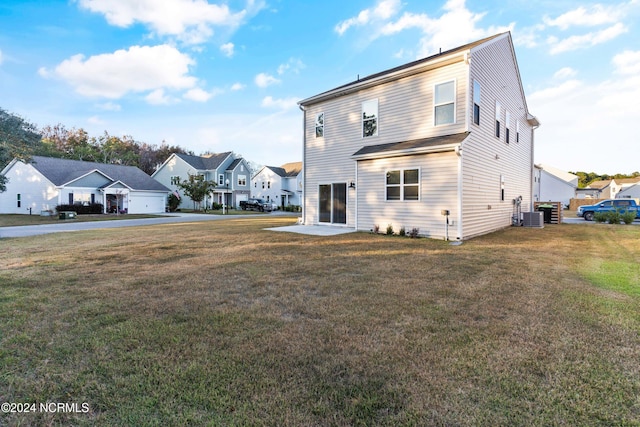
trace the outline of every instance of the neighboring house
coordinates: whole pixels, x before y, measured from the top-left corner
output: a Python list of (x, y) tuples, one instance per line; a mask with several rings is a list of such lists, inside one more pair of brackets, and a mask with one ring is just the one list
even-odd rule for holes
[(282, 208), (291, 205), (301, 206), (302, 202), (302, 162), (293, 162), (285, 164), (280, 167), (265, 166), (254, 175), (251, 180), (251, 191), (252, 197), (261, 198), (271, 202)]
[(211, 207), (213, 203), (223, 204), (229, 206), (239, 207), (240, 202), (248, 199), (250, 192), (250, 185), (251, 173), (245, 159), (236, 156), (232, 151), (202, 156), (194, 156), (176, 153), (172, 154), (154, 173), (152, 177), (182, 197), (181, 207), (189, 209), (194, 207), (193, 201), (183, 193), (177, 184), (188, 179), (189, 175), (197, 175), (208, 181), (216, 182), (216, 189), (203, 201), (204, 207)]
[(575, 198), (576, 190), (578, 186), (579, 177), (575, 175), (547, 165), (535, 165), (534, 182), (534, 201), (543, 201), (562, 202), (565, 206), (569, 205), (571, 199)]
[(164, 213), (169, 189), (153, 179), (137, 167), (98, 163), (38, 156), (33, 156), (29, 163), (15, 159), (6, 166), (1, 173), (9, 179), (6, 192), (0, 194), (0, 213), (38, 214), (42, 211), (54, 210), (58, 205), (69, 204), (86, 204), (99, 203), (103, 205), (104, 212), (153, 213)]
[(339, 225), (367, 231), (377, 226), (384, 231), (390, 224), (396, 232), (403, 228), (408, 232), (417, 227), (421, 235), (437, 238), (466, 239), (509, 226), (517, 210), (530, 211), (533, 207), (533, 136), (539, 122), (528, 110), (510, 33), (503, 33), (363, 78), (299, 102), (304, 112), (303, 184), (304, 188), (303, 223), (317, 225)]
[(635, 184), (627, 187), (621, 191), (616, 195), (616, 198), (623, 198), (640, 199), (640, 182)]
[(606, 199), (614, 198), (618, 191), (617, 185), (614, 180), (597, 180), (599, 181), (594, 181), (589, 184), (584, 188), (576, 192), (576, 197), (579, 198)]

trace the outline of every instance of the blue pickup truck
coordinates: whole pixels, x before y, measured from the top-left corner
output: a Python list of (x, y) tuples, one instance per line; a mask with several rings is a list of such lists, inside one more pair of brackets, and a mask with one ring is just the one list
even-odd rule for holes
[(621, 213), (624, 213), (628, 211), (636, 211), (636, 219), (640, 218), (640, 210), (634, 199), (612, 199), (602, 201), (594, 205), (586, 205), (578, 207), (576, 214), (588, 221), (592, 221), (594, 219), (594, 215), (599, 212), (608, 212), (617, 210)]

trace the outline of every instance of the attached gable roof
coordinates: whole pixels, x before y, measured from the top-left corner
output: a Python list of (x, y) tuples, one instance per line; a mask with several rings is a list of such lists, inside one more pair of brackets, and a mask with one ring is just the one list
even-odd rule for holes
[(279, 176), (283, 178), (289, 178), (298, 176), (302, 169), (302, 162), (292, 162), (284, 164), (280, 167), (270, 166), (264, 166), (255, 176), (256, 176), (265, 168), (269, 169)]
[(462, 53), (495, 39), (508, 35), (510, 33), (501, 33), (477, 41), (424, 58), (377, 73), (365, 77), (303, 100), (297, 104), (304, 106), (312, 104), (335, 97), (376, 85), (386, 80), (394, 80), (423, 71), (430, 63), (437, 64), (441, 60), (454, 55)]
[(137, 167), (90, 162), (39, 156), (33, 156), (30, 164), (56, 186), (63, 186), (76, 180), (93, 172), (98, 172), (113, 181), (120, 181), (128, 187), (135, 190), (158, 191), (169, 191), (169, 189), (152, 178)]
[(603, 189), (609, 186), (610, 185), (612, 180), (598, 180), (590, 183), (586, 188), (595, 189)]
[(559, 169), (548, 165), (542, 164), (534, 165), (542, 170), (543, 170), (559, 179), (568, 183), (570, 183), (580, 178), (576, 175), (568, 172), (563, 171)]
[(242, 158), (237, 158), (228, 166), (226, 170), (229, 171), (233, 171), (243, 160)]
[(176, 156), (183, 160), (187, 163), (194, 168), (198, 170), (215, 170), (222, 165), (222, 164), (233, 152), (225, 152), (223, 153), (219, 153), (208, 156), (196, 156), (178, 153), (175, 153), (175, 157)]
[(366, 146), (354, 153), (352, 157), (357, 160), (363, 160), (384, 157), (429, 153), (447, 151), (454, 151), (464, 140), (471, 132), (463, 132), (455, 134), (443, 136), (439, 136), (399, 142), (368, 146)]

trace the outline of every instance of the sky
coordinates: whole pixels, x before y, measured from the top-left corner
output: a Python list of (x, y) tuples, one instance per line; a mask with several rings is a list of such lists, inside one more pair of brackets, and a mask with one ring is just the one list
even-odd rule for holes
[(511, 31), (528, 108), (542, 123), (535, 136), (535, 162), (566, 170), (613, 174), (640, 171), (640, 141), (636, 127), (640, 119), (640, 0), (575, 1), (571, 0), (340, 0), (311, 1), (291, 0), (1, 0), (0, 5), (0, 107), (41, 127), (60, 123), (69, 128), (84, 128), (92, 137), (103, 134), (129, 135), (141, 143), (178, 145), (196, 153), (232, 151), (257, 164), (276, 166), (302, 159), (302, 114), (296, 102), (365, 76), (502, 32)]

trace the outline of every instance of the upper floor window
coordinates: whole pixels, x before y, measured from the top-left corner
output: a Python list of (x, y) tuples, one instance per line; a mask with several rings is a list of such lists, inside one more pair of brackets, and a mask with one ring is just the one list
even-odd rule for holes
[(20, 208), (21, 206), (21, 195), (19, 192), (17, 195), (17, 208)]
[(500, 123), (501, 111), (501, 107), (500, 103), (496, 101), (495, 114), (495, 137), (500, 138), (500, 130), (501, 125)]
[(238, 186), (246, 186), (246, 175), (238, 175)]
[(224, 176), (223, 174), (219, 174), (218, 181), (218, 185), (223, 186), (224, 184)]
[(508, 145), (510, 142), (510, 113), (507, 111), (506, 110), (505, 117), (505, 141)]
[(320, 113), (316, 115), (315, 126), (315, 134), (316, 138), (323, 137), (324, 135), (324, 113)]
[(434, 120), (435, 125), (451, 124), (455, 123), (455, 81), (451, 81), (435, 85), (434, 90), (434, 109), (435, 107), (434, 115), (435, 119)]
[(172, 186), (173, 185), (178, 185), (180, 182), (180, 176), (171, 176), (170, 181)]
[(520, 127), (520, 122), (518, 121), (516, 121), (516, 143), (519, 143)]
[(404, 170), (395, 170), (387, 171), (386, 176), (386, 200), (419, 200), (419, 169), (406, 169)]
[(362, 136), (365, 137), (375, 136), (378, 135), (378, 99), (366, 101), (362, 103)]
[(480, 83), (474, 80), (473, 85), (473, 123), (479, 126), (480, 122), (480, 114), (481, 92), (481, 88)]

